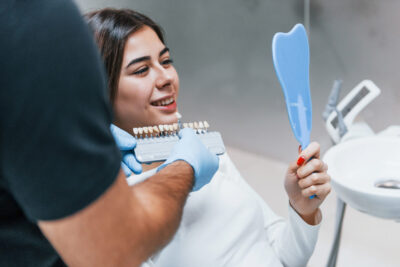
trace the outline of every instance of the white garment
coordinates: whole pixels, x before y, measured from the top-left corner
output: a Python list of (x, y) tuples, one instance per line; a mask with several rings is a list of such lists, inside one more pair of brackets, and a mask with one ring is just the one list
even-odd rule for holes
[[(289, 206), (289, 219), (285, 220), (275, 214), (265, 202), (244, 180), (226, 153), (220, 157), (220, 166), (210, 183), (197, 192), (190, 193), (184, 208), (182, 220), (179, 228), (171, 242), (152, 259), (147, 262), (147, 266), (168, 267), (212, 267), (227, 266), (231, 267), (288, 266), (305, 266), (313, 251), (317, 240), (319, 225), (313, 226), (306, 224), (297, 213)], [(129, 177), (128, 181), (130, 185), (142, 180), (151, 175), (156, 171), (152, 170), (138, 176)]]

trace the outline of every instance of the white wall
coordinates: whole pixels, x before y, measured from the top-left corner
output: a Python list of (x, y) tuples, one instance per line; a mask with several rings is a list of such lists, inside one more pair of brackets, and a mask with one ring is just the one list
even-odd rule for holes
[[(185, 121), (198, 120), (208, 120), (213, 128), (222, 131), (226, 144), (282, 160), (289, 161), (296, 157), (298, 146), (291, 132), (280, 87), (276, 78), (271, 59), (271, 42), (273, 34), (278, 31), (288, 31), (296, 22), (302, 22), (303, 14), (302, 1), (298, 0), (217, 0), (158, 0), (117, 1), (78, 0), (77, 3), (83, 12), (103, 7), (123, 7), (135, 9), (148, 15), (163, 26), (181, 81), (181, 92), (179, 103)], [(398, 66), (400, 41), (399, 32), (400, 19), (397, 14), (400, 9), (400, 2), (393, 0), (370, 1), (364, 0), (311, 0), (311, 87), (314, 113), (312, 138), (322, 143), (324, 149), (329, 148), (330, 142), (322, 123), (321, 114), (325, 105), (334, 79), (339, 78), (344, 80), (343, 89), (345, 93), (360, 81), (366, 78), (372, 79), (383, 91), (381, 96), (363, 113), (363, 117), (378, 131), (391, 124), (399, 124), (400, 110), (398, 103), (400, 102)]]

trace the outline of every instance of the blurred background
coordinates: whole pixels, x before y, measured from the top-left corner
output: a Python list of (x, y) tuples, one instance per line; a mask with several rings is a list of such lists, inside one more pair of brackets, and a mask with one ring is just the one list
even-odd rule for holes
[[(294, 24), (304, 21), (304, 6), (308, 1), (294, 0), (152, 0), (75, 0), (83, 13), (103, 7), (130, 8), (148, 15), (162, 26), (166, 33), (167, 44), (170, 48), (180, 77), (181, 89), (179, 104), (184, 121), (201, 120), (208, 120), (212, 128), (222, 132), (226, 144), (232, 146), (287, 162), (296, 158), (298, 146), (290, 129), (282, 92), (273, 68), (271, 49), (271, 43), (274, 33), (279, 31), (288, 32)], [(383, 92), (361, 115), (376, 132), (392, 124), (399, 124), (400, 116), (400, 93), (399, 89), (400, 75), (396, 75), (400, 56), (400, 37), (398, 30), (400, 23), (400, 1), (392, 0), (375, 1), (371, 0), (309, 0), (310, 20), (310, 52), (311, 58), (310, 79), (313, 107), (313, 122), (312, 139), (319, 141), (324, 151), (330, 147), (331, 143), (324, 127), (321, 115), (328, 98), (334, 79), (343, 79), (342, 97), (362, 79), (372, 79)]]
[[(106, 7), (135, 9), (151, 17), (164, 28), (168, 45), (180, 77), (181, 86), (179, 105), (184, 121), (208, 120), (212, 128), (221, 132), (232, 158), (243, 175), (277, 213), (284, 216), (287, 209), (287, 198), (282, 185), (287, 163), (296, 159), (298, 145), (291, 131), (282, 92), (273, 68), (271, 49), (272, 36), (277, 32), (287, 32), (297, 23), (304, 23), (305, 16), (309, 18), (310, 53), (311, 58), (310, 79), (313, 107), (313, 122), (312, 139), (321, 143), (323, 152), (332, 146), (321, 117), (334, 80), (343, 79), (342, 98), (363, 79), (371, 79), (382, 91), (381, 95), (361, 113), (362, 117), (377, 133), (392, 124), (400, 124), (400, 73), (398, 69), (400, 40), (399, 28), (400, 24), (400, 1), (392, 0), (284, 0), (112, 0), (75, 0), (82, 13)], [(400, 238), (400, 223), (376, 218), (348, 208), (345, 216), (341, 248), (337, 266), (400, 266), (400, 256), (397, 251)], [(316, 250), (308, 266), (324, 266), (328, 257), (333, 235), (336, 203), (335, 192), (332, 192), (322, 207), (324, 218)]]

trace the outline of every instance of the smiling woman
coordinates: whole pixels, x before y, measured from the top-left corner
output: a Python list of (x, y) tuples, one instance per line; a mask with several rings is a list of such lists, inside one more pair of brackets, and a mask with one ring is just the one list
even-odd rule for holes
[[(132, 128), (151, 125), (168, 124), (176, 122), (177, 100), (179, 89), (179, 79), (176, 71), (172, 64), (169, 50), (165, 45), (162, 29), (146, 16), (131, 10), (125, 10), (117, 13), (113, 10), (109, 9), (102, 12), (94, 12), (87, 15), (88, 21), (92, 28), (96, 28), (96, 35), (109, 77), (110, 97), (113, 104), (115, 119), (114, 124), (130, 133)], [(120, 21), (118, 26), (113, 19), (117, 17)], [(148, 44), (143, 47), (143, 43)]]
[[(177, 109), (176, 100), (179, 89), (179, 79), (175, 69), (172, 65), (169, 51), (157, 36), (154, 30), (147, 26), (144, 26), (129, 37), (125, 44), (122, 66), (121, 72), (119, 78), (118, 90), (114, 101), (115, 119), (115, 124), (126, 131), (130, 132), (133, 127), (138, 127), (152, 125), (158, 125), (162, 123), (174, 123), (177, 119), (175, 114)], [(143, 46), (143, 42), (150, 45)]]
[[(184, 208), (182, 220), (174, 239), (149, 261), (158, 266), (188, 267), (221, 266), (305, 266), (315, 246), (321, 214), (318, 208), (330, 190), (329, 177), (326, 173), (326, 166), (319, 158), (319, 145), (313, 142), (299, 155), (304, 164), (298, 166), (295, 161), (289, 166), (285, 181), (285, 187), (290, 200), (288, 221), (278, 217), (244, 180), (226, 153), (220, 157), (218, 170), (213, 177), (210, 183), (189, 195)], [(105, 9), (88, 14), (87, 18), (94, 32), (110, 77), (110, 96), (113, 101), (116, 125), (130, 133), (133, 127), (149, 126), (176, 122), (177, 99), (179, 91), (179, 79), (171, 59), (169, 50), (166, 46), (160, 27), (147, 17), (134, 11), (126, 10)], [(130, 178), (141, 180), (148, 178), (151, 174), (151, 170)], [(318, 198), (311, 200), (307, 197), (317, 193)]]

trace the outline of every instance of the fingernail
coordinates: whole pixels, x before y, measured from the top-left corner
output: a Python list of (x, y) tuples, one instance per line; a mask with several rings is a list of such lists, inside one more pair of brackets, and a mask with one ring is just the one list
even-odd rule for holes
[(300, 145), (299, 144), (298, 152), (300, 153), (302, 150), (302, 146)]
[(297, 165), (300, 166), (305, 162), (305, 158), (302, 156), (300, 156), (297, 161)]

